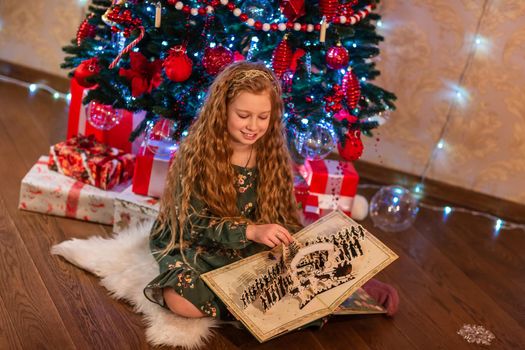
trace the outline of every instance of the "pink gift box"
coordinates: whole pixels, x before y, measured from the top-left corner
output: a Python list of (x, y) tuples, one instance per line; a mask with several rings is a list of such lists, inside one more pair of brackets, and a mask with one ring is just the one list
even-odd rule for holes
[(20, 192), (19, 209), (72, 218), (109, 225), (113, 224), (114, 208), (114, 198), (128, 186), (130, 182), (120, 185), (109, 191), (102, 190), (58, 173), (49, 169), (47, 156), (42, 156), (26, 175), (22, 181)]

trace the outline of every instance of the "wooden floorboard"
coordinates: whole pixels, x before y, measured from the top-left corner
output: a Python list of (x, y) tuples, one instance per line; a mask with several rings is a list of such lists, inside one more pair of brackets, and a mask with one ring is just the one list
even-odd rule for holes
[[(401, 296), (400, 312), (394, 317), (374, 316), (335, 316), (320, 330), (307, 329), (293, 332), (260, 345), (246, 330), (228, 326), (215, 330), (216, 335), (205, 345), (207, 349), (402, 349), (470, 349), (474, 347), (456, 334), (463, 324), (480, 324), (496, 335), (492, 349), (525, 349), (525, 254), (525, 231), (503, 231), (494, 236), (492, 229), (493, 223), (484, 218), (455, 213), (444, 222), (441, 213), (422, 209), (414, 225), (402, 233), (387, 233), (375, 228), (368, 218), (361, 223), (401, 257), (377, 277), (396, 286)], [(48, 152), (49, 145), (64, 139), (67, 120), (67, 107), (63, 101), (56, 101), (48, 94), (38, 93), (30, 97), (26, 89), (0, 82), (0, 176), (3, 180), (0, 188), (0, 349), (152, 349), (146, 340), (141, 316), (135, 313), (128, 304), (111, 299), (96, 277), (49, 253), (52, 245), (72, 237), (84, 238), (94, 235), (110, 235), (111, 227), (17, 210), (20, 181), (39, 156)], [(498, 200), (488, 198), (492, 202), (479, 207), (498, 207)], [(453, 197), (456, 202), (466, 195), (458, 192)], [(373, 191), (363, 190), (369, 199)], [(372, 180), (381, 180), (376, 175)]]

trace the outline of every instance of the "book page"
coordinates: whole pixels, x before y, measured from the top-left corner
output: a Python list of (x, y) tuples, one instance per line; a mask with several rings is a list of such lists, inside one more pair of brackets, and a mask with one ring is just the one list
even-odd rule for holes
[(297, 328), (331, 313), (358, 288), (376, 273), (398, 257), (362, 227), (340, 211), (334, 211), (293, 236), (297, 240), (286, 248), (278, 247), (270, 251), (260, 253), (219, 269), (203, 274), (202, 278), (227, 306), (232, 313), (262, 342), (283, 333)]

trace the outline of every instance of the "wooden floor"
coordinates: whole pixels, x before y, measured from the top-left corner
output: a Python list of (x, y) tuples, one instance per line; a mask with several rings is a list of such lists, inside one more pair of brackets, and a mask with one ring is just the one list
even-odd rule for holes
[[(354, 316), (333, 318), (321, 331), (306, 330), (289, 334), (260, 345), (248, 332), (231, 328), (220, 329), (206, 348), (213, 349), (471, 349), (478, 346), (469, 344), (456, 334), (463, 324), (479, 324), (492, 331), (496, 337), (491, 349), (525, 349), (525, 231), (503, 231), (497, 236), (493, 235), (491, 221), (462, 214), (453, 214), (445, 223), (440, 213), (422, 210), (414, 226), (403, 233), (382, 233), (367, 220), (362, 223), (401, 257), (378, 276), (397, 287), (401, 298), (400, 312), (393, 318), (378, 316)], [(67, 107), (63, 101), (56, 101), (47, 93), (38, 93), (30, 98), (27, 89), (0, 82), (0, 234), (0, 349), (148, 349), (140, 316), (132, 312), (130, 307), (107, 296), (95, 277), (50, 254), (49, 249), (54, 244), (73, 237), (85, 237), (96, 234), (109, 235), (110, 227), (17, 210), (20, 181), (39, 156), (46, 153), (50, 144), (65, 138)]]

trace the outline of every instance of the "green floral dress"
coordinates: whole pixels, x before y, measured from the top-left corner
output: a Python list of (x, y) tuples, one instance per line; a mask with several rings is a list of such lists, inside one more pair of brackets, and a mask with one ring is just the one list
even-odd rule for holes
[[(193, 209), (189, 216), (188, 223), (183, 231), (184, 239), (188, 244), (184, 251), (184, 255), (188, 264), (185, 263), (178, 248), (162, 258), (158, 253), (168, 244), (170, 236), (169, 229), (150, 239), (150, 249), (159, 264), (160, 274), (145, 287), (144, 294), (151, 301), (166, 307), (162, 294), (162, 289), (169, 286), (207, 315), (221, 319), (229, 319), (231, 316), (224, 305), (200, 278), (201, 274), (226, 265), (266, 249), (263, 245), (246, 240), (246, 222), (222, 220), (214, 215), (206, 208), (206, 204), (192, 197), (190, 203)], [(236, 173), (237, 204), (242, 217), (255, 220), (257, 173), (256, 168), (248, 169), (238, 166), (234, 166)]]

